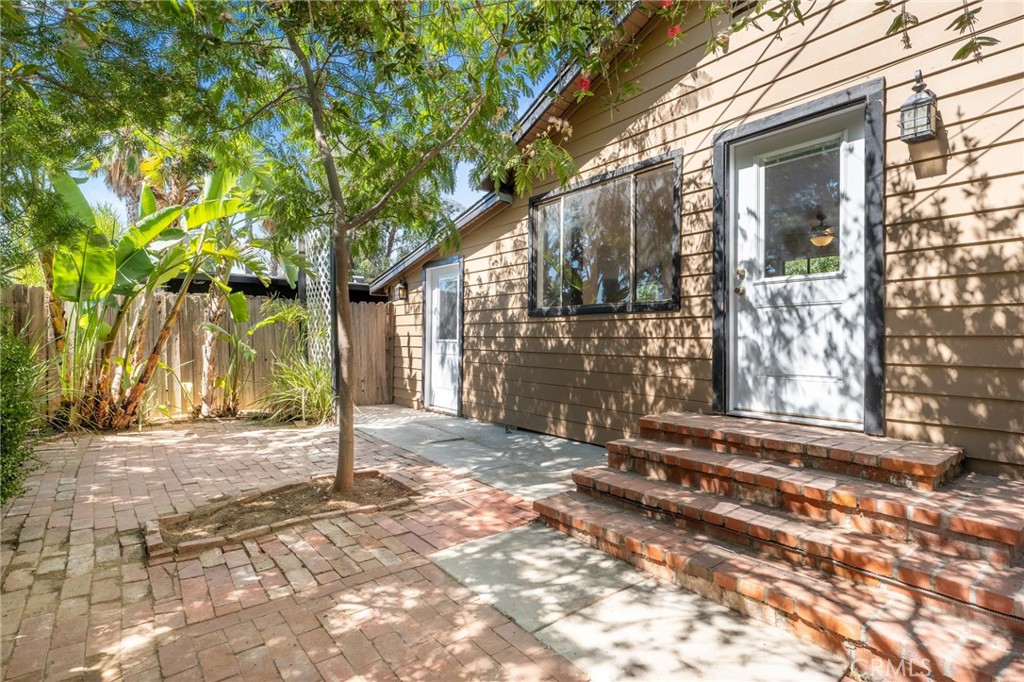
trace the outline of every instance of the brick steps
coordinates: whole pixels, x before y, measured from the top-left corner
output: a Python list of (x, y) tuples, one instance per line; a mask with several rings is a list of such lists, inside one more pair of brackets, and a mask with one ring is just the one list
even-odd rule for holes
[(608, 444), (610, 467), (684, 486), (756, 503), (894, 539), (911, 541), (930, 550), (969, 559), (982, 559), (996, 566), (1012, 566), (1024, 553), (1024, 497), (1012, 490), (995, 499), (985, 491), (998, 488), (1000, 481), (970, 474), (960, 487), (936, 492), (899, 488), (882, 483), (870, 482), (846, 474), (815, 471), (730, 453), (716, 452), (701, 447), (644, 438), (614, 440)]
[(833, 473), (841, 473), (892, 485), (932, 490), (955, 477), (959, 473), (964, 454), (960, 448), (881, 438), (845, 431), (815, 427), (774, 423), (751, 419), (688, 413), (668, 413), (639, 419), (640, 436), (710, 449), (714, 451), (745, 455)]
[(558, 530), (575, 536), (662, 579), (669, 580), (765, 622), (785, 626), (799, 636), (850, 656), (852, 664), (864, 675), (876, 674), (879, 679), (924, 679), (981, 682), (1016, 682), (1024, 673), (1024, 641), (998, 627), (958, 617), (917, 602), (896, 591), (869, 587), (840, 577), (798, 567), (739, 548), (724, 548), (718, 539), (662, 521), (654, 521), (636, 512), (578, 493), (565, 493), (535, 502), (534, 507), (544, 521)]
[(991, 614), (973, 613), (1024, 634), (1024, 566), (994, 568), (988, 562), (940, 554), (921, 549), (908, 542), (874, 536), (852, 528), (842, 528), (755, 503), (736, 500), (697, 490), (687, 490), (671, 483), (651, 480), (634, 473), (621, 472), (604, 467), (594, 467), (573, 472), (573, 479), (580, 491), (603, 501), (633, 509), (648, 517), (663, 520), (743, 546), (796, 565), (804, 565), (870, 585), (877, 585), (882, 580), (892, 581), (916, 600), (953, 612), (963, 613), (967, 605), (989, 610)]

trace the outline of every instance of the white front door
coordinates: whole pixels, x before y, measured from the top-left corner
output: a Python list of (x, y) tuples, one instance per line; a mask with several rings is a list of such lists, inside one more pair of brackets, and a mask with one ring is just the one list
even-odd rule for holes
[(424, 347), (424, 400), (427, 407), (455, 413), (458, 409), (458, 403), (461, 367), (460, 330), (461, 320), (461, 292), (460, 263), (426, 269), (425, 327), (426, 335)]
[(863, 106), (734, 145), (731, 150), (730, 263), (728, 274), (730, 304), (729, 405), (730, 413), (862, 429), (864, 417), (865, 293), (864, 249), (865, 201), (864, 120)]

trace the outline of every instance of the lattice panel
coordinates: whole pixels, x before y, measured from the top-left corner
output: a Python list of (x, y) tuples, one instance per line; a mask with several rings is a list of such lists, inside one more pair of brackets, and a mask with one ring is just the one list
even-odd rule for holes
[(309, 332), (309, 351), (311, 360), (328, 365), (332, 364), (333, 358), (331, 339), (331, 263), (330, 232), (328, 228), (324, 227), (312, 231), (306, 238), (306, 247), (307, 255), (313, 266), (313, 276), (307, 278), (307, 307), (310, 313)]

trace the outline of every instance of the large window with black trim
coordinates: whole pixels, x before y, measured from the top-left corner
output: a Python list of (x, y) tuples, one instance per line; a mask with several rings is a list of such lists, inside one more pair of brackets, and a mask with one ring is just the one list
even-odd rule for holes
[(591, 179), (583, 184), (532, 198), (530, 204), (530, 253), (529, 312), (533, 315), (554, 315), (671, 309), (679, 306), (680, 197), (679, 184), (681, 157), (677, 152)]

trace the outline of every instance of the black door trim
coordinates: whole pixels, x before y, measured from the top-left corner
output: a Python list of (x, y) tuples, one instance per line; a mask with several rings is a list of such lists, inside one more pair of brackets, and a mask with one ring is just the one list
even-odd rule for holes
[(865, 347), (864, 432), (880, 436), (884, 431), (884, 167), (885, 79), (876, 79), (773, 115), (720, 132), (714, 138), (713, 163), (713, 344), (712, 354), (713, 408), (715, 412), (724, 414), (727, 408), (728, 300), (728, 208), (729, 148), (736, 143), (859, 104), (865, 108)]

